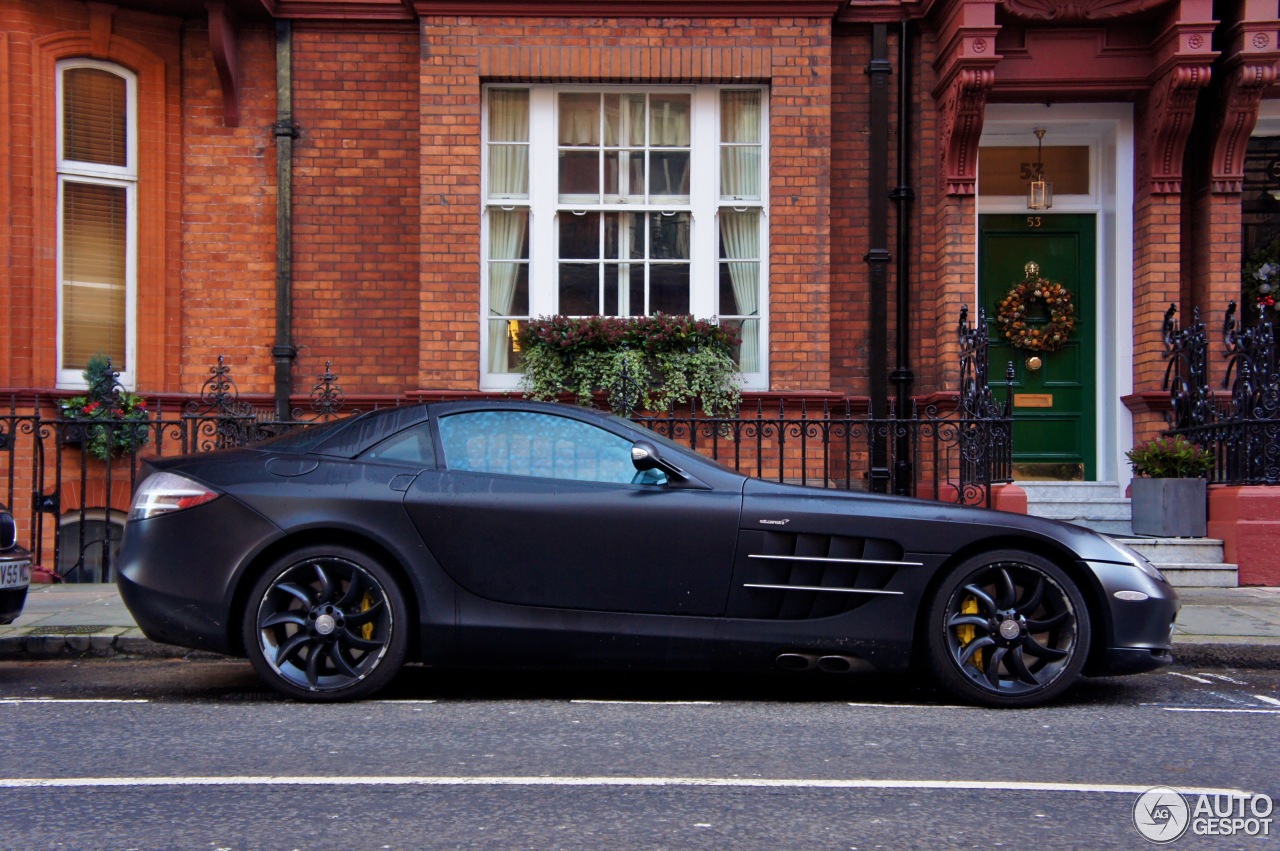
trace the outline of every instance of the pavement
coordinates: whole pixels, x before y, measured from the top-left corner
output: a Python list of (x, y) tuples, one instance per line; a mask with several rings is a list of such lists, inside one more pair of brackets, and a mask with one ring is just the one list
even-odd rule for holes
[[(211, 657), (215, 655), (152, 642), (143, 635), (112, 584), (31, 585), (22, 616), (9, 625), (0, 626), (0, 659), (36, 659), (94, 657)], [(1178, 663), (1195, 667), (1280, 669), (1280, 587), (1240, 587), (1236, 588), (1179, 588), (1183, 604), (1175, 630), (1174, 656)]]

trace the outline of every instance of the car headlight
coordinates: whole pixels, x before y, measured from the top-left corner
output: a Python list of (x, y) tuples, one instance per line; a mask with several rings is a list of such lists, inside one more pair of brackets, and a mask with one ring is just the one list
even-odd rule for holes
[(1124, 561), (1131, 564), (1153, 579), (1162, 582), (1168, 582), (1162, 573), (1150, 563), (1148, 559), (1140, 553), (1123, 543), (1107, 535), (1102, 535), (1103, 539), (1115, 549), (1122, 557)]

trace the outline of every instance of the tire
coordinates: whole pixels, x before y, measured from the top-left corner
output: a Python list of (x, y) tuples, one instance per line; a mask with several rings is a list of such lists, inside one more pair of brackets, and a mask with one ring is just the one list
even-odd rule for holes
[(1055, 564), (1035, 554), (1014, 550), (1000, 550), (965, 560), (946, 578), (931, 601), (924, 628), (930, 666), (938, 684), (962, 701), (997, 708), (1028, 707), (1045, 703), (1064, 693), (1078, 678), (1088, 656), (1092, 629), (1085, 601), (1074, 581)]
[(366, 698), (385, 686), (403, 665), (408, 651), (409, 619), (405, 598), (391, 573), (376, 560), (357, 550), (338, 546), (318, 546), (297, 551), (274, 563), (255, 584), (243, 614), (242, 627), (246, 652), (258, 675), (275, 690), (294, 699), (312, 702), (335, 702)]

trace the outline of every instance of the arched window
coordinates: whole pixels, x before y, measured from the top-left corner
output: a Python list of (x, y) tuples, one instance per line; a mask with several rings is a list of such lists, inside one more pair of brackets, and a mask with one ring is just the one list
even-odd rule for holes
[(137, 126), (137, 80), (133, 72), (111, 63), (79, 58), (57, 62), (58, 382), (60, 386), (83, 386), (81, 372), (95, 353), (108, 355), (124, 384), (133, 387), (135, 374), (135, 321), (137, 290), (137, 199), (138, 181)]
[(87, 509), (67, 512), (59, 519), (57, 572), (67, 583), (107, 583), (115, 581), (115, 568), (126, 516), (124, 512), (107, 509)]

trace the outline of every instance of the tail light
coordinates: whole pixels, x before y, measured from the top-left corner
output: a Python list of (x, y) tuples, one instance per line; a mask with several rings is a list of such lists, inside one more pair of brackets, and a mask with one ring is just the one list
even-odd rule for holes
[(189, 478), (169, 472), (158, 472), (146, 478), (135, 494), (129, 516), (130, 521), (143, 519), (184, 510), (209, 502), (217, 498), (220, 494)]

